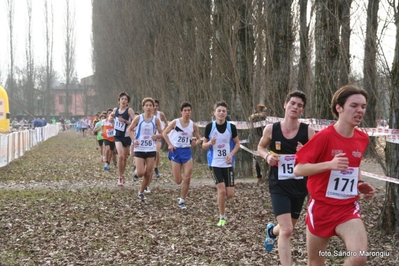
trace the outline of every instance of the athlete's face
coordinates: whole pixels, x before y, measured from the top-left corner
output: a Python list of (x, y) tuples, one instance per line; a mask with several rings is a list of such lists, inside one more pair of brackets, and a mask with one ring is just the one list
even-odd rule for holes
[(225, 120), (227, 115), (227, 108), (223, 106), (219, 106), (215, 109), (214, 113), (214, 117), (215, 115), (216, 120), (221, 121)]
[(158, 103), (154, 103), (153, 112), (156, 116), (159, 106), (159, 104)]
[(286, 115), (296, 117), (300, 117), (304, 110), (304, 103), (302, 99), (298, 97), (291, 97), (289, 101), (284, 104)]
[(190, 107), (184, 107), (181, 112), (182, 117), (185, 118), (190, 118), (191, 114), (191, 110), (192, 111)]
[(146, 101), (142, 107), (143, 111), (146, 113), (153, 113), (154, 107), (153, 103), (150, 101)]
[(336, 105), (336, 109), (339, 115), (339, 116), (338, 120), (349, 123), (353, 126), (358, 126), (361, 122), (363, 118), (366, 111), (367, 101), (366, 103), (366, 98), (361, 94), (355, 94), (348, 97), (343, 107)]
[(119, 102), (121, 107), (126, 107), (128, 104), (128, 100), (127, 96), (123, 95), (125, 96), (120, 97)]

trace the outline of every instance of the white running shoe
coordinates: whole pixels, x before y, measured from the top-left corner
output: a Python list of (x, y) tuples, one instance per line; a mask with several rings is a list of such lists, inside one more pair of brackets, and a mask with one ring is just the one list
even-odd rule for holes
[(124, 179), (122, 175), (120, 178), (119, 176), (118, 183), (117, 185), (120, 186), (124, 186)]
[(143, 201), (147, 200), (146, 199), (146, 197), (144, 196), (145, 195), (139, 192), (138, 194), (138, 198), (142, 200)]

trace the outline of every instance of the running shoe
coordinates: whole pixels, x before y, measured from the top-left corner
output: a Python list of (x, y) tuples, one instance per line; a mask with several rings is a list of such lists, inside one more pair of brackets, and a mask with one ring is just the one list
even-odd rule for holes
[(144, 191), (144, 193), (151, 193), (151, 191), (149, 187), (150, 186), (147, 186)]
[(124, 178), (122, 175), (120, 178), (119, 176), (118, 183), (117, 185), (120, 186), (124, 186)]
[(226, 222), (226, 219), (222, 219), (224, 218), (220, 219), (217, 225), (217, 226), (221, 227), (225, 226)]
[(272, 223), (268, 223), (267, 227), (266, 228), (266, 238), (264, 243), (264, 247), (267, 252), (271, 252), (274, 247), (275, 239), (277, 237), (272, 237), (269, 232), (270, 232), (271, 229), (272, 231), (275, 225)]
[(158, 168), (154, 168), (154, 171), (157, 178), (161, 177), (160, 176), (159, 173)]
[(109, 166), (104, 166), (103, 169), (107, 171), (110, 171), (111, 170)]
[(178, 204), (180, 209), (187, 209), (187, 207), (186, 207), (184, 202), (180, 202), (180, 199), (178, 200), (179, 202)]
[(138, 177), (134, 171), (133, 176), (133, 181), (138, 181)]
[(142, 200), (142, 201), (146, 200), (146, 198), (143, 193), (138, 192), (140, 193), (138, 193), (138, 198)]

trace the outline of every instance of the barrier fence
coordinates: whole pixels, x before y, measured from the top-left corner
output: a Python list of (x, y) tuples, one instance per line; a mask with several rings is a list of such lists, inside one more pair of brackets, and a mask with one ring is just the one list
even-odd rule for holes
[(40, 127), (33, 129), (28, 129), (14, 132), (7, 134), (0, 134), (0, 168), (8, 164), (15, 159), (16, 159), (23, 155), (27, 151), (37, 144), (50, 138), (58, 134), (60, 129), (60, 125), (56, 124), (49, 124), (44, 127)]
[[(358, 128), (367, 134), (371, 137), (378, 137), (383, 136), (387, 142), (399, 144), (399, 129), (390, 129), (386, 127), (380, 127), (376, 128)], [(277, 117), (272, 117), (268, 116), (264, 121), (254, 122), (255, 123), (244, 121), (229, 121), (236, 125), (237, 129), (241, 129), (241, 130), (257, 128), (266, 126), (267, 124), (271, 124), (283, 120), (283, 118)], [(316, 131), (322, 130), (337, 121), (331, 120), (307, 118), (309, 119), (300, 119), (300, 121), (307, 124), (311, 127)], [(399, 184), (399, 178), (389, 177), (372, 173), (361, 171), (361, 174), (365, 176), (380, 180), (397, 184)], [(245, 146), (241, 142), (240, 148), (245, 151), (250, 153), (255, 156), (259, 156), (258, 155), (257, 151), (254, 151)], [(199, 127), (205, 127), (209, 122), (205, 121), (197, 122)]]
[[(359, 127), (359, 129), (366, 133), (371, 137), (385, 136), (387, 142), (399, 144), (399, 129), (390, 129), (386, 127), (369, 128), (367, 127)], [(254, 122), (255, 123), (244, 121), (229, 121), (237, 126), (235, 127), (242, 130), (263, 127), (269, 124), (281, 121), (285, 118), (276, 117), (272, 117), (268, 116), (264, 121)], [(304, 119), (299, 119), (299, 121), (307, 124), (311, 127), (316, 131), (319, 131), (327, 127), (331, 124), (337, 122), (334, 120), (319, 119), (309, 118)], [(201, 121), (195, 123), (200, 127), (204, 127), (210, 122), (206, 121)]]
[[(18, 158), (31, 148), (41, 142), (58, 134), (62, 126), (58, 123), (56, 125), (50, 124), (44, 127), (14, 132), (9, 134), (0, 134), (0, 167), (5, 166), (13, 160)], [(385, 136), (387, 142), (390, 142), (399, 144), (399, 129), (380, 128), (358, 128), (372, 137)], [(263, 127), (269, 124), (283, 120), (283, 118), (275, 117), (267, 117), (267, 119), (263, 121), (254, 123), (243, 121), (230, 121), (239, 129), (249, 129)], [(335, 121), (325, 120), (318, 120), (309, 118), (311, 119), (300, 119), (300, 121), (308, 124), (317, 131), (319, 131), (323, 129)], [(362, 174), (377, 179), (398, 184), (399, 184), (399, 179), (397, 178), (383, 176), (365, 172), (362, 171)], [(245, 140), (241, 142), (241, 149), (251, 153), (255, 156), (258, 156), (257, 152), (251, 150), (242, 144), (248, 142)], [(199, 127), (204, 127), (210, 122), (206, 121), (196, 122)]]

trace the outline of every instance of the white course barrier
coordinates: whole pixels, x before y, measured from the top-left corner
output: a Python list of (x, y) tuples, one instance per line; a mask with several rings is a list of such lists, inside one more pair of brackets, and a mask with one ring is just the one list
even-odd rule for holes
[(24, 155), (25, 151), (29, 150), (34, 146), (41, 142), (46, 140), (58, 134), (61, 126), (57, 125), (50, 124), (43, 127), (39, 127), (34, 129), (30, 129), (19, 131), (14, 132), (7, 134), (0, 134), (0, 168), (8, 164), (15, 159), (19, 158), (20, 156)]

